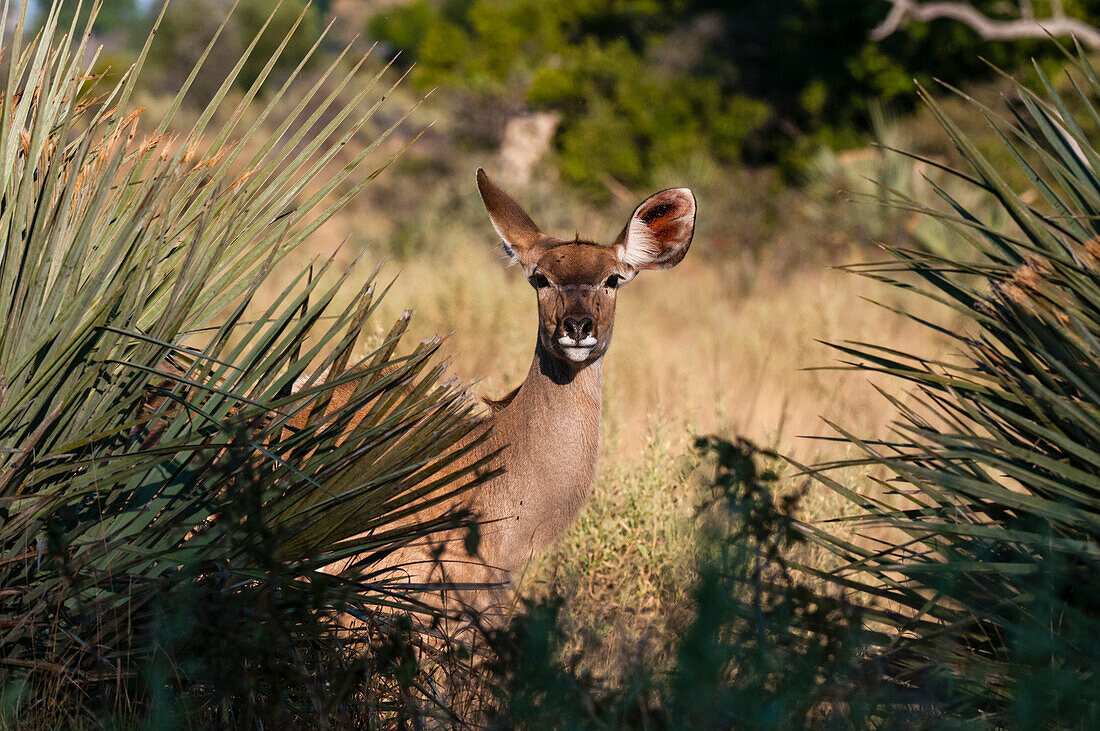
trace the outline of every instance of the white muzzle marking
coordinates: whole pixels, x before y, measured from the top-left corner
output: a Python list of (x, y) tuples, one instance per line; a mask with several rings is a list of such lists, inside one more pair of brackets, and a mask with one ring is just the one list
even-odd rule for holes
[(597, 343), (597, 338), (590, 336), (581, 340), (577, 340), (567, 337), (561, 337), (557, 341), (563, 352), (568, 359), (575, 362), (580, 362), (586, 360), (589, 356)]

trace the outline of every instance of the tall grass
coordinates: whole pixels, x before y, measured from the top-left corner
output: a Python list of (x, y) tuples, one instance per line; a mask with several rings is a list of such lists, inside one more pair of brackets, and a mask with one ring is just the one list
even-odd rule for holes
[[(425, 341), (398, 355), (407, 314), (360, 360), (351, 357), (380, 301), (374, 277), (342, 272), (334, 285), (319, 285), (332, 260), (300, 274), (261, 308), (254, 301), (273, 268), (390, 163), (369, 161), (388, 131), (334, 170), (329, 164), (381, 106), (380, 94), (360, 73), (363, 61), (342, 53), (310, 79), (299, 76), (317, 44), (283, 85), (264, 87), (286, 38), (235, 108), (223, 104), (255, 45), (226, 73), (213, 101), (183, 135), (173, 135), (175, 116), (202, 66), (203, 56), (162, 118), (148, 124), (130, 104), (149, 46), (113, 86), (92, 77), (91, 25), (57, 28), (59, 4), (53, 4), (39, 36), (27, 43), (17, 31), (3, 50), (8, 64), (0, 98), (0, 394), (0, 718), (4, 724), (84, 726), (143, 719), (159, 725), (376, 724), (430, 712), (438, 694), (418, 675), (407, 615), (431, 615), (394, 576), (370, 572), (372, 561), (436, 529), (460, 525), (461, 515), (410, 521), (411, 513), (473, 483), (472, 474), (447, 472), (475, 422), (462, 390), (442, 381), (443, 366), (432, 361), (439, 341)], [(350, 402), (291, 434), (286, 422), (303, 408), (325, 403), (353, 365), (360, 379)], [(318, 571), (350, 556), (367, 557), (338, 578)], [(294, 381), (324, 368), (329, 378), (292, 393)], [(15, 14), (22, 29), (26, 10), (4, 2), (0, 28)], [(373, 402), (362, 422), (348, 430), (353, 411)], [(270, 130), (266, 125), (280, 103), (292, 107)], [(363, 620), (351, 629), (340, 619), (350, 614)]]

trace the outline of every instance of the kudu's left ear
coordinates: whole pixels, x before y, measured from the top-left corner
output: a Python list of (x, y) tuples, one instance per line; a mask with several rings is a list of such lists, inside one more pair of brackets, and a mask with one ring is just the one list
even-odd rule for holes
[(537, 253), (541, 248), (545, 237), (524, 210), (507, 194), (493, 183), (480, 167), (476, 174), (477, 187), (493, 226), (500, 239), (511, 264), (520, 263), (526, 274), (530, 275), (537, 262)]
[(627, 225), (617, 239), (615, 244), (620, 261), (635, 270), (651, 270), (671, 268), (681, 261), (687, 252), (693, 237), (696, 208), (695, 198), (688, 188), (676, 188), (662, 191), (651, 196), (638, 206)]

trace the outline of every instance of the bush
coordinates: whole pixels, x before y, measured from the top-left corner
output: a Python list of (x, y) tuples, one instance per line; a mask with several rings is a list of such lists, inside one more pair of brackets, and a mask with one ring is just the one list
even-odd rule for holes
[[(686, 152), (714, 157), (722, 165), (778, 163), (795, 180), (822, 146), (849, 148), (866, 144), (873, 103), (904, 114), (917, 103), (917, 86), (938, 79), (954, 84), (993, 75), (987, 62), (1013, 69), (1033, 58), (1047, 61), (1059, 55), (1053, 44), (1045, 40), (985, 41), (966, 25), (952, 20), (910, 24), (878, 43), (869, 36), (889, 10), (888, 3), (862, 0), (754, 0), (722, 4), (707, 0), (542, 3), (535, 0), (454, 0), (442, 4), (419, 0), (375, 14), (367, 33), (403, 52), (399, 63), (416, 64), (411, 78), (424, 88), (442, 85), (474, 95), (483, 107), (518, 112), (526, 107), (556, 110), (563, 115), (557, 142), (561, 172), (570, 180), (601, 188), (609, 176), (628, 185), (650, 185), (655, 170), (684, 165)], [(1017, 5), (990, 0), (972, 3), (992, 17), (1008, 17)], [(1085, 19), (1098, 17), (1100, 5), (1090, 0), (1066, 4), (1067, 11)]]
[(822, 481), (865, 509), (866, 541), (845, 542), (820, 529), (815, 536), (847, 564), (828, 578), (880, 600), (870, 618), (893, 628), (877, 653), (891, 678), (919, 689), (937, 712), (966, 722), (1025, 728), (1094, 727), (1100, 719), (1100, 685), (1095, 672), (1100, 656), (1100, 416), (1100, 245), (1100, 186), (1095, 175), (1100, 156), (1093, 145), (1100, 121), (1094, 104), (1100, 80), (1083, 57), (1071, 65), (1072, 84), (1061, 94), (1040, 70), (1041, 95), (1019, 84), (1008, 116), (978, 106), (1031, 185), (1017, 192), (931, 98), (925, 98), (970, 170), (954, 172), (961, 183), (994, 196), (1013, 225), (996, 228), (961, 201), (940, 189), (947, 210), (925, 210), (948, 224), (971, 255), (951, 258), (893, 248), (894, 263), (859, 266), (857, 270), (908, 289), (913, 287), (965, 317), (968, 327), (935, 328), (955, 342), (957, 357), (937, 358), (860, 345), (836, 346), (864, 370), (880, 371), (910, 382), (914, 391), (906, 402), (894, 402), (899, 414), (893, 439), (868, 443), (846, 434), (867, 455), (861, 462), (886, 472), (875, 484), (886, 493), (867, 498), (821, 474)]
[(374, 17), (368, 32), (403, 51), (407, 62), (416, 62), (412, 80), (423, 87), (442, 85), (463, 88), (488, 98), (486, 104), (564, 112), (557, 142), (561, 171), (569, 180), (602, 190), (609, 177), (627, 185), (648, 185), (656, 168), (682, 166), (692, 154), (709, 153), (728, 165), (738, 162), (743, 141), (766, 119), (767, 107), (729, 91), (717, 77), (698, 78), (655, 61), (649, 55), (672, 25), (672, 17), (656, 4), (648, 2), (600, 4), (486, 0), (445, 3), (440, 7), (421, 0)]
[[(341, 185), (349, 198), (389, 164), (364, 169), (376, 139), (352, 160), (328, 165), (375, 109), (360, 106), (370, 87), (342, 106), (319, 97), (316, 86), (295, 97), (275, 128), (263, 127), (281, 102), (277, 96), (248, 115), (212, 122), (245, 63), (231, 64), (209, 111), (178, 139), (168, 139), (176, 106), (148, 130), (130, 101), (148, 46), (129, 73), (107, 92), (84, 91), (89, 27), (75, 46), (56, 45), (55, 11), (29, 49), (17, 32), (3, 54), (14, 64), (0, 100), (0, 282), (0, 515), (0, 608), (4, 637), (0, 661), (0, 715), (3, 725), (58, 727), (138, 724), (236, 726), (357, 723), (369, 726), (437, 709), (411, 658), (416, 637), (400, 609), (435, 619), (396, 582), (324, 575), (318, 569), (349, 556), (369, 555), (362, 568), (396, 547), (460, 519), (449, 514), (423, 525), (397, 518), (414, 500), (432, 502), (470, 482), (459, 473), (426, 491), (423, 485), (462, 453), (455, 445), (475, 426), (463, 393), (441, 382), (433, 341), (396, 356), (407, 317), (361, 362), (351, 356), (377, 301), (370, 276), (355, 290), (323, 283), (331, 262), (309, 279), (306, 271), (263, 306), (256, 297), (273, 268), (343, 204), (327, 196)], [(350, 403), (284, 436), (292, 415), (330, 397), (356, 363), (363, 377)], [(330, 378), (292, 394), (292, 385), (324, 350)], [(356, 429), (346, 429), (355, 409), (374, 398), (393, 407), (373, 410)], [(363, 626), (343, 626), (349, 612), (363, 619)], [(317, 137), (306, 137), (323, 115), (327, 121)], [(380, 603), (399, 610), (379, 616)]]

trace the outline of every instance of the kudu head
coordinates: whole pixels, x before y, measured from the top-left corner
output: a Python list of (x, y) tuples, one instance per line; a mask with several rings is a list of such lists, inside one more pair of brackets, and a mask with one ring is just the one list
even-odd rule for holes
[(574, 370), (601, 359), (609, 345), (613, 327), (617, 290), (643, 270), (669, 269), (686, 255), (693, 236), (696, 207), (694, 196), (688, 188), (667, 189), (649, 197), (637, 207), (626, 226), (610, 247), (579, 239), (563, 240), (543, 234), (515, 201), (489, 180), (483, 170), (477, 169), (477, 186), (492, 223), (512, 264), (518, 263), (537, 293), (539, 318), (539, 341), (545, 351)]

